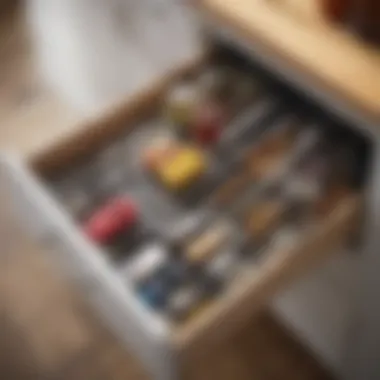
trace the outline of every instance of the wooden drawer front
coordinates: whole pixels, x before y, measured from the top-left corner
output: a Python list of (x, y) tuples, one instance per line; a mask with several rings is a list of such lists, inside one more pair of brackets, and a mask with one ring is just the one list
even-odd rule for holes
[(186, 354), (198, 353), (210, 343), (218, 340), (232, 332), (244, 323), (265, 304), (269, 303), (276, 294), (301, 276), (321, 263), (337, 250), (340, 244), (344, 242), (355, 218), (359, 205), (358, 197), (348, 195), (338, 201), (334, 210), (321, 221), (319, 225), (312, 229), (301, 238), (299, 243), (289, 248), (279, 247), (267, 255), (267, 259), (258, 267), (257, 272), (253, 269), (236, 280), (236, 284), (217, 302), (199, 314), (199, 316), (177, 330), (173, 336), (178, 349)]

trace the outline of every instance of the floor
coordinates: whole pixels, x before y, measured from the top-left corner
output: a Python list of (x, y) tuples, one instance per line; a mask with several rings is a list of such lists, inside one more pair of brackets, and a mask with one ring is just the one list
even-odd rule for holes
[[(0, 305), (5, 307), (5, 320), (0, 326), (0, 378), (20, 380), (36, 379), (59, 380), (89, 380), (112, 379), (144, 380), (149, 378), (141, 367), (96, 318), (71, 286), (68, 278), (64, 278), (58, 266), (49, 259), (49, 251), (38, 246), (28, 238), (13, 219), (7, 207), (6, 197), (0, 194), (0, 238), (2, 251), (0, 257)], [(332, 378), (305, 350), (267, 314), (263, 312), (247, 328), (198, 362), (185, 370), (185, 377), (189, 379), (248, 380), (327, 380)], [(33, 126), (40, 125), (49, 135), (50, 121), (55, 123), (57, 131), (65, 128), (77, 117), (68, 112), (32, 75), (30, 50), (25, 35), (25, 30), (18, 17), (6, 17), (0, 27), (0, 44), (6, 60), (1, 59), (0, 82), (0, 145), (27, 154), (45, 141), (34, 133)]]

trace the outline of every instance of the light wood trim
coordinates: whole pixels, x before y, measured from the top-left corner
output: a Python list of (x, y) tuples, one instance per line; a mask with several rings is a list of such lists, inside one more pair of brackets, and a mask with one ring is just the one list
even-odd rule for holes
[(231, 334), (241, 326), (280, 291), (286, 288), (290, 283), (328, 258), (339, 244), (344, 242), (350, 230), (351, 224), (355, 219), (359, 208), (359, 197), (352, 195), (348, 195), (339, 201), (331, 214), (327, 215), (323, 221), (295, 248), (273, 252), (257, 271), (253, 270), (237, 280), (235, 285), (220, 299), (205, 309), (198, 317), (194, 316), (187, 324), (179, 327), (175, 332), (173, 338), (176, 346), (185, 358), (201, 354), (211, 343), (215, 343)]
[(310, 80), (311, 84), (316, 84), (345, 102), (349, 106), (367, 115), (369, 119), (376, 122), (380, 122), (380, 50), (371, 47), (361, 42), (347, 31), (327, 23), (321, 16), (312, 16), (319, 9), (315, 4), (316, 0), (279, 0), (275, 1), (251, 0), (199, 0), (197, 3), (200, 11), (230, 28), (247, 41), (252, 42), (252, 46), (258, 45), (281, 63), (288, 64)]
[(73, 126), (68, 132), (62, 134), (59, 138), (55, 138), (52, 143), (46, 146), (29, 157), (29, 162), (34, 169), (45, 174), (67, 167), (72, 161), (92, 152), (101, 146), (115, 138), (122, 132), (133, 128), (140, 121), (152, 114), (156, 109), (162, 99), (162, 96), (170, 85), (183, 75), (190, 73), (200, 67), (207, 58), (205, 55), (196, 58), (188, 64), (178, 68), (166, 76), (156, 83), (152, 83), (150, 87), (140, 92), (131, 98), (116, 105), (100, 116), (98, 115), (89, 120), (80, 122), (77, 126)]

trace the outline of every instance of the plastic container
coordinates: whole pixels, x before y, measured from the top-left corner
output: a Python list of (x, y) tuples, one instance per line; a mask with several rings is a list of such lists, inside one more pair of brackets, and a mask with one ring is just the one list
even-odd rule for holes
[(322, 0), (322, 4), (323, 10), (328, 19), (335, 22), (344, 22), (346, 18), (349, 14), (353, 1), (351, 0)]

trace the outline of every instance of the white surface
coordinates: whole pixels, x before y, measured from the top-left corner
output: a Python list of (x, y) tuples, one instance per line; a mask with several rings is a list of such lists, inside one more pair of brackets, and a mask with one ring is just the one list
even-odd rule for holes
[(309, 274), (277, 297), (273, 304), (273, 309), (290, 329), (294, 331), (304, 344), (310, 347), (319, 358), (338, 375), (342, 373), (346, 346), (356, 313), (355, 295), (358, 278), (358, 268), (360, 261), (360, 256), (355, 256), (351, 253), (345, 253), (335, 257), (313, 273)]
[(99, 112), (108, 105), (147, 87), (178, 65), (194, 58), (200, 50), (200, 44), (195, 23), (191, 19), (191, 13), (185, 13), (179, 0), (28, 0), (27, 15), (39, 69), (44, 78), (66, 102), (87, 113)]

